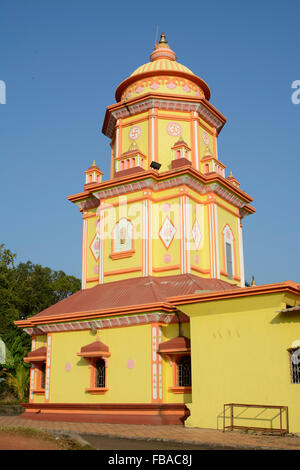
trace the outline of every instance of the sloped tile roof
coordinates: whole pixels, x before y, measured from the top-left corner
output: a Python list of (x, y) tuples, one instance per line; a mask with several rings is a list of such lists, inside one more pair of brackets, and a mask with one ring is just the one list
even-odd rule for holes
[(210, 292), (216, 291), (231, 290), (239, 287), (224, 281), (217, 279), (206, 279), (190, 274), (183, 274), (179, 275), (155, 277), (151, 276), (145, 277), (127, 279), (108, 283), (100, 284), (94, 287), (79, 291), (65, 299), (42, 311), (33, 317), (34, 319), (65, 314), (77, 313), (109, 309), (124, 308), (134, 306), (157, 303), (167, 303), (166, 299), (171, 296)]

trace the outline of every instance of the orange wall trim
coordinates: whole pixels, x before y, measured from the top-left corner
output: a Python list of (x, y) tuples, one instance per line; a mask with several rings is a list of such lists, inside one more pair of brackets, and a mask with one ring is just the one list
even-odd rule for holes
[(202, 274), (210, 274), (210, 269), (202, 269), (197, 267), (193, 265), (191, 265), (191, 269)]
[(180, 269), (180, 265), (170, 265), (172, 266), (168, 266), (157, 268), (153, 268), (153, 272), (162, 272), (167, 271), (178, 270)]
[(24, 403), (25, 412), (20, 417), (24, 419), (77, 422), (94, 422), (105, 423), (134, 424), (150, 424), (154, 425), (171, 424), (182, 425), (190, 414), (189, 410), (185, 404), (177, 403), (163, 404), (163, 403), (111, 404), (68, 404), (60, 403), (38, 404)]
[(99, 278), (100, 277), (97, 276), (93, 277), (86, 279), (86, 283), (95, 282), (99, 283), (97, 282), (99, 282)]
[(134, 272), (138, 272), (142, 271), (142, 267), (135, 267), (133, 268), (128, 268), (119, 270), (111, 271), (104, 272), (104, 276), (112, 276), (117, 275), (130, 273)]

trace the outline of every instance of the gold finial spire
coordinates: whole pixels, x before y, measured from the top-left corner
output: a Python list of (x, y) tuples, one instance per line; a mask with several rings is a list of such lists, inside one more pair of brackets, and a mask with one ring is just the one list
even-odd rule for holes
[(164, 33), (162, 33), (159, 41), (159, 44), (168, 44), (167, 39), (166, 41), (166, 37)]
[(152, 61), (162, 59), (176, 60), (177, 58), (175, 53), (171, 50), (169, 45), (166, 39), (166, 37), (164, 33), (162, 33), (160, 37), (160, 39), (157, 45), (157, 41), (155, 44), (154, 50), (150, 56), (150, 61)]
[(93, 162), (92, 166), (96, 166), (95, 160), (93, 160)]
[(251, 287), (252, 286), (256, 286), (256, 281), (255, 283), (254, 275), (252, 275)]
[(233, 177), (232, 171), (230, 171), (229, 177)]

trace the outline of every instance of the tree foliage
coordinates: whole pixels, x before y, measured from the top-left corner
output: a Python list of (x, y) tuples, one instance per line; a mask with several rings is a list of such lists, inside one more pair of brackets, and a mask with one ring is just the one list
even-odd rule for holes
[(3, 245), (0, 245), (0, 336), (6, 345), (10, 352), (8, 363), (7, 365), (9, 369), (13, 368), (14, 374), (16, 375), (18, 364), (23, 364), (23, 358), (30, 349), (31, 337), (21, 329), (14, 326), (14, 321), (19, 320), (21, 313), (25, 319), (32, 316), (48, 307), (65, 298), (79, 290), (81, 286), (80, 280), (61, 271), (53, 271), (52, 269), (30, 262), (16, 264), (16, 254), (13, 253)]
[(29, 368), (24, 367), (21, 363), (17, 363), (12, 373), (11, 371), (5, 370), (0, 371), (0, 377), (2, 376), (5, 380), (7, 385), (13, 392), (17, 398), (22, 402), (26, 396), (28, 392), (29, 386)]

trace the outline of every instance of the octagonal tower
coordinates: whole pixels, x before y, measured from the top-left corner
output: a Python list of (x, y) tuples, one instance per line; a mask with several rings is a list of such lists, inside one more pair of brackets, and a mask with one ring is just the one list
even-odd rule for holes
[[(218, 159), (217, 138), (226, 121), (225, 117), (209, 103), (210, 91), (206, 83), (185, 66), (177, 62), (176, 54), (171, 50), (163, 33), (150, 57), (150, 61), (136, 69), (116, 90), (116, 103), (107, 108), (102, 131), (111, 141), (111, 166), (110, 179), (106, 181), (94, 178), (86, 179), (83, 192), (69, 197), (69, 200), (77, 204), (83, 216), (82, 273), (82, 288), (92, 287), (99, 283), (115, 281), (131, 277), (176, 275), (189, 273), (206, 278), (217, 279), (244, 286), (244, 271), (242, 229), (241, 219), (255, 211), (249, 204), (253, 199), (239, 188), (239, 182), (231, 175), (225, 177), (225, 165)], [(93, 165), (93, 175), (101, 173), (97, 166)]]

